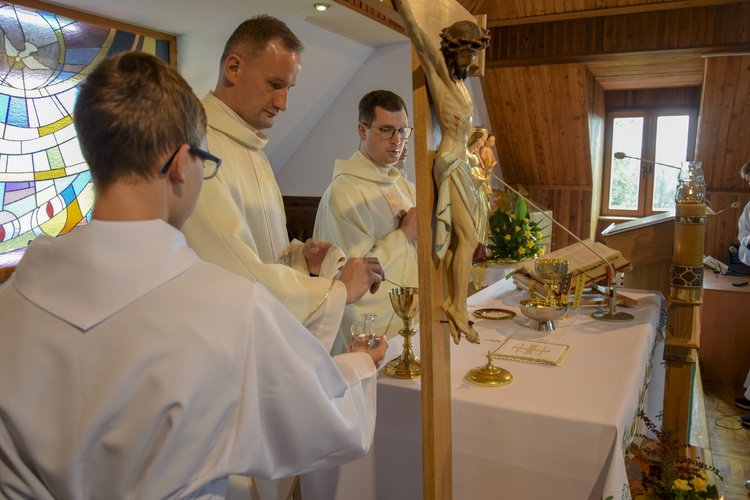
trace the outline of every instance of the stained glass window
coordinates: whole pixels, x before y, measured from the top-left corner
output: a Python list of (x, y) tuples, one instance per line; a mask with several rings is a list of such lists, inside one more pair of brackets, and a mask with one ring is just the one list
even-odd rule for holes
[(90, 173), (81, 153), (72, 121), (72, 112), (80, 83), (92, 68), (105, 57), (130, 50), (142, 50), (169, 62), (170, 45), (175, 39), (168, 35), (161, 39), (108, 27), (103, 19), (102, 25), (0, 2), (0, 146), (0, 255), (23, 249), (36, 235), (46, 234), (54, 237), (90, 220), (93, 201), (93, 190)]

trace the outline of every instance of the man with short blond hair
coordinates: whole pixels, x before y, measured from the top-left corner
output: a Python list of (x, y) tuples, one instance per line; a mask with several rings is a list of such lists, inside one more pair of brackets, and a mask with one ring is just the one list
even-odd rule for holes
[(203, 188), (194, 213), (182, 229), (190, 246), (204, 259), (232, 272), (262, 284), (288, 308), (292, 314), (310, 330), (327, 349), (331, 348), (346, 304), (356, 301), (381, 280), (382, 269), (376, 260), (351, 259), (341, 268), (345, 258), (342, 252), (328, 243), (289, 241), (283, 199), (272, 169), (263, 149), (269, 140), (262, 131), (273, 126), (276, 116), (286, 110), (289, 90), (296, 84), (301, 67), (302, 44), (284, 22), (263, 14), (243, 22), (229, 38), (220, 62), (220, 71), (215, 90), (207, 94), (202, 101), (208, 118), (208, 149), (225, 162), (215, 181)]

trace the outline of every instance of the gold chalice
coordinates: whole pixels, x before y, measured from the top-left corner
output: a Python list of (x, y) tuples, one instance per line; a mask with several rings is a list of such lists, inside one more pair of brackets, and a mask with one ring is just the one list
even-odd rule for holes
[(560, 284), (567, 274), (568, 268), (568, 261), (563, 259), (535, 259), (535, 271), (537, 275), (545, 280), (544, 285), (548, 292), (547, 299), (548, 304), (553, 305), (558, 305), (560, 292)]
[(418, 311), (418, 288), (414, 287), (397, 287), (389, 290), (389, 294), (392, 306), (398, 316), (402, 319), (404, 326), (398, 333), (404, 337), (403, 350), (401, 355), (388, 363), (384, 369), (384, 373), (392, 377), (409, 379), (421, 377), (421, 366), (419, 358), (413, 352), (411, 338), (416, 332), (412, 327), (412, 322)]

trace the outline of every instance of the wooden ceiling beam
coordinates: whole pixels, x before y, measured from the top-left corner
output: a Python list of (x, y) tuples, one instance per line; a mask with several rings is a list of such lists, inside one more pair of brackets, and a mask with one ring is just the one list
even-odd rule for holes
[(403, 34), (406, 34), (403, 28), (400, 24), (401, 20), (400, 16), (394, 8), (392, 0), (335, 0), (335, 2), (358, 12), (374, 20)]
[[(499, 19), (488, 20), (487, 27), (490, 28), (561, 21), (586, 18), (623, 15), (689, 8), (714, 6), (747, 2), (747, 0), (683, 0), (679, 1), (647, 4), (613, 7), (594, 9), (572, 11), (519, 18)], [(474, 10), (468, 9), (475, 14), (486, 12), (478, 10), (483, 6), (484, 0), (480, 0)], [(460, 3), (464, 4), (467, 0), (461, 0)]]
[(610, 16), (491, 28), (490, 33), (491, 40), (486, 59), (487, 68), (583, 62), (634, 56), (670, 54), (707, 54), (749, 52), (750, 45), (750, 1), (740, 3)]

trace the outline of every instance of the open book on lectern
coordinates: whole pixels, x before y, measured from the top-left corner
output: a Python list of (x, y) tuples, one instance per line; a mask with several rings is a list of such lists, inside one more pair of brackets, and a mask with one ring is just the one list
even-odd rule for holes
[[(631, 269), (631, 263), (617, 250), (608, 247), (602, 243), (592, 241), (588, 239), (585, 243), (578, 242), (563, 248), (554, 251), (539, 258), (548, 259), (563, 259), (568, 261), (568, 274), (572, 279), (581, 274), (585, 274), (585, 285), (592, 285), (607, 278), (607, 270), (608, 266), (595, 252), (597, 252), (609, 262), (617, 272), (625, 271)], [(515, 275), (520, 274), (527, 278), (541, 283), (545, 281), (535, 273), (534, 259), (521, 263)]]

